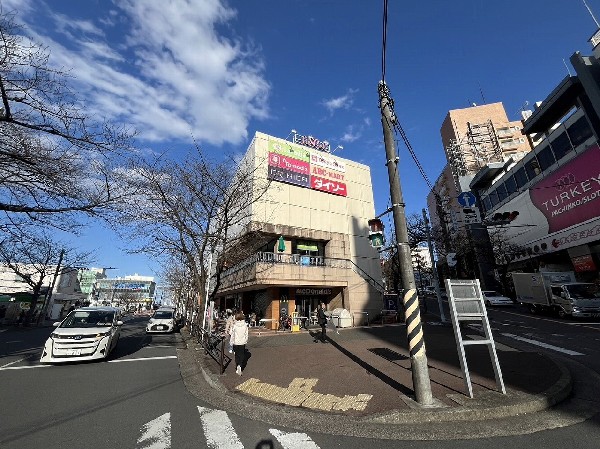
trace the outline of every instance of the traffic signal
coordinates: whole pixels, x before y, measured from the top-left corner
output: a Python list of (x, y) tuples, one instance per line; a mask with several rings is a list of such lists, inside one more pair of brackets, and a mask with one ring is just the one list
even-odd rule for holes
[(515, 220), (519, 215), (519, 211), (512, 211), (508, 212), (498, 212), (493, 215), (490, 220), (486, 220), (488, 225), (492, 225), (490, 226), (507, 224)]
[(384, 226), (380, 219), (376, 218), (368, 221), (369, 229), (369, 239), (372, 247), (379, 248), (383, 246), (385, 241), (383, 232), (384, 230)]

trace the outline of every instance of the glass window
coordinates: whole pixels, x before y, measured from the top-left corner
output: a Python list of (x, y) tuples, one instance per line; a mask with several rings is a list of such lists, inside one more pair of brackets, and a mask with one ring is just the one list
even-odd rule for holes
[(496, 190), (498, 197), (499, 202), (501, 202), (506, 199), (508, 195), (507, 192), (506, 188), (504, 184), (500, 184), (497, 188)]
[(507, 189), (507, 195), (509, 196), (516, 192), (517, 190), (517, 184), (515, 179), (513, 176), (509, 176), (505, 181), (506, 191)]
[(522, 188), (528, 183), (528, 179), (527, 175), (525, 171), (525, 167), (521, 167), (520, 169), (515, 172), (514, 177), (516, 182), (519, 189)]
[(583, 116), (572, 124), (567, 130), (570, 139), (574, 147), (576, 147), (584, 142), (588, 139), (593, 136), (592, 130), (585, 116)]
[(490, 211), (492, 207), (491, 203), (491, 200), (489, 196), (487, 196), (483, 198), (483, 202), (484, 212)]
[(551, 141), (550, 140), (550, 145), (555, 155), (557, 162), (561, 159), (567, 154), (572, 151), (572, 147), (568, 136), (567, 136), (566, 132), (562, 132), (558, 137)]
[(525, 168), (528, 178), (531, 180), (541, 173), (541, 171), (539, 163), (537, 159), (534, 155), (532, 159), (525, 163)]
[(491, 203), (492, 208), (497, 205), (499, 201), (497, 192), (494, 189), (489, 195), (489, 196)]
[(546, 170), (556, 162), (554, 155), (550, 146), (546, 145), (542, 150), (537, 153), (537, 157), (541, 170), (544, 171)]

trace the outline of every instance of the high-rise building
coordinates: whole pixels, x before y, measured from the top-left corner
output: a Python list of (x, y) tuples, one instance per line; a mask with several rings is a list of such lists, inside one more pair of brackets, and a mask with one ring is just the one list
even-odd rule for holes
[(457, 183), (461, 187), (461, 191), (466, 191), (468, 184), (461, 182), (463, 177), (471, 177), (487, 164), (493, 162), (505, 162), (511, 158), (515, 161), (519, 160), (532, 149), (532, 145), (522, 131), (523, 125), (521, 121), (510, 121), (501, 102), (491, 104), (477, 105), (467, 108), (450, 110), (442, 124), (440, 132), (447, 160)]

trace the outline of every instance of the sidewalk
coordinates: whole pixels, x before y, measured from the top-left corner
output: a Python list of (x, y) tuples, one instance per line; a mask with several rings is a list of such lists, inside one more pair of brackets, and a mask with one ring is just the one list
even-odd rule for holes
[[(268, 416), (275, 418), (282, 424), (300, 427), (318, 423), (320, 416), (328, 422), (326, 432), (343, 433), (333, 429), (333, 423), (351, 422), (345, 418), (354, 417), (355, 428), (344, 430), (345, 434), (363, 436), (374, 425), (380, 438), (383, 425), (396, 424), (394, 432), (408, 432), (416, 426), (428, 422), (427, 432), (434, 432), (436, 422), (457, 437), (456, 422), (494, 420), (514, 417), (547, 409), (568, 397), (572, 386), (570, 371), (559, 362), (536, 352), (525, 352), (495, 342), (507, 393), (497, 391), (490, 355), (485, 346), (467, 346), (467, 359), (473, 386), (474, 399), (469, 398), (460, 367), (453, 330), (449, 324), (424, 323), (424, 331), (434, 405), (425, 408), (414, 401), (411, 366), (406, 343), (406, 332), (404, 324), (339, 329), (339, 333), (327, 332), (328, 342), (324, 344), (312, 342), (318, 329), (298, 333), (250, 330), (247, 364), (241, 377), (235, 374), (235, 362), (231, 362), (222, 376), (218, 375), (219, 365), (182, 331), (193, 354), (203, 382), (207, 383), (215, 394), (204, 388), (197, 396), (224, 408), (230, 407), (240, 414), (244, 410), (260, 419), (268, 421)], [(479, 432), (471, 423), (462, 430), (464, 438), (475, 437), (470, 433)], [(463, 333), (466, 337), (481, 338), (474, 328)], [(437, 436), (445, 433), (438, 425)]]

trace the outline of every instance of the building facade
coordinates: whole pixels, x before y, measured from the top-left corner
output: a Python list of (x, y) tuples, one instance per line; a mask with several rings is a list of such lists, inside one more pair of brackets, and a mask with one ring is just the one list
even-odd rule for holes
[[(474, 178), (471, 185), (480, 197), (480, 202), (490, 233), (502, 231), (514, 247), (508, 256), (511, 261), (511, 270), (538, 270), (577, 271), (583, 280), (597, 278), (600, 261), (600, 148), (598, 142), (600, 131), (600, 53), (600, 33), (596, 33), (594, 55), (585, 57), (576, 52), (570, 59), (577, 75), (564, 78), (524, 123), (524, 132), (537, 138), (538, 143), (533, 151), (508, 170), (498, 167), (487, 167)], [(494, 217), (499, 218), (508, 211), (512, 219), (509, 223), (497, 223)]]
[(218, 294), (220, 308), (239, 306), (247, 313), (254, 313), (269, 320), (278, 320), (281, 314), (295, 314), (310, 317), (320, 300), (325, 302), (329, 310), (344, 308), (353, 313), (369, 313), (372, 318), (382, 310), (382, 275), (379, 255), (370, 245), (368, 238), (368, 220), (375, 217), (373, 194), (369, 167), (358, 163), (335, 156), (330, 153), (257, 132), (245, 156), (245, 161), (253, 166), (255, 177), (270, 181), (266, 194), (251, 202), (247, 222), (237, 232), (255, 236), (246, 244), (249, 255), (245, 260), (230, 267), (223, 273)]
[(102, 305), (109, 305), (117, 307), (134, 308), (144, 307), (149, 309), (154, 300), (156, 284), (153, 277), (135, 274), (122, 277), (98, 279), (96, 284), (93, 304)]

